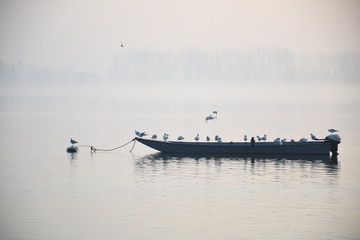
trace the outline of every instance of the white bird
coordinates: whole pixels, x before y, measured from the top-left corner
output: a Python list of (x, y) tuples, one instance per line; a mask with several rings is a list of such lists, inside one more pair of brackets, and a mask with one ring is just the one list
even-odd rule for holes
[(157, 134), (153, 134), (151, 138), (153, 139), (157, 139)]
[(207, 122), (208, 120), (212, 120), (218, 117), (215, 115), (217, 115), (217, 111), (213, 111), (213, 113), (206, 117), (205, 121)]
[(184, 137), (182, 136), (180, 136), (176, 139), (180, 141), (184, 139)]
[(318, 140), (320, 139), (316, 138), (316, 136), (312, 134), (310, 134), (312, 140)]
[(222, 141), (220, 137), (219, 137), (217, 141), (219, 143), (223, 142)]
[(71, 138), (70, 141), (71, 144), (74, 144), (79, 143)]
[(206, 141), (210, 141), (210, 137), (208, 135), (206, 138)]
[(212, 120), (216, 118), (216, 116), (214, 116), (210, 115), (206, 117), (205, 121), (207, 122), (208, 120)]
[(263, 139), (261, 137), (257, 136), (258, 141), (261, 141)]
[(285, 138), (281, 140), (281, 142), (282, 144), (286, 143), (287, 140)]
[(280, 142), (280, 138), (277, 138), (273, 141), (276, 142)]
[(247, 135), (244, 135), (244, 140), (246, 143), (247, 139)]
[(199, 134), (197, 134), (197, 136), (195, 138), (196, 141), (199, 141)]
[(148, 135), (144, 132), (139, 132), (135, 130), (135, 134), (139, 137), (147, 136)]
[(309, 139), (303, 138), (302, 138), (298, 141), (303, 142), (305, 142)]
[(266, 133), (262, 138), (261, 140), (266, 141), (267, 138)]
[(328, 129), (329, 132), (332, 133), (338, 132), (340, 130), (332, 129)]
[(215, 137), (215, 141), (218, 141), (219, 137), (217, 134)]
[(165, 141), (168, 139), (169, 135), (166, 133), (164, 133), (163, 138)]

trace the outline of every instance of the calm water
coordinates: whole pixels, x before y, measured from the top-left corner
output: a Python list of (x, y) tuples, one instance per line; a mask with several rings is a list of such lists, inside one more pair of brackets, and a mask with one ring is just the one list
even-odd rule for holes
[[(10, 107), (14, 98), (4, 94), (2, 98), (0, 140), (0, 239), (16, 240), (81, 239), (95, 240), (100, 239), (308, 239), (360, 239), (360, 173), (359, 148), (355, 141), (359, 135), (359, 101), (349, 98), (328, 107), (326, 99), (315, 106), (309, 101), (297, 102), (290, 112), (287, 105), (272, 101), (263, 107), (259, 103), (257, 111), (240, 110), (249, 102), (226, 105), (215, 101), (207, 103), (201, 99), (193, 105), (187, 101), (174, 103), (179, 112), (160, 104), (156, 99), (145, 97), (145, 106), (137, 112), (141, 101), (134, 98), (131, 107), (121, 105), (124, 99), (106, 98), (100, 101), (79, 97), (80, 101), (67, 109), (69, 102), (57, 96), (25, 97), (17, 101), (14, 109)], [(83, 148), (76, 154), (65, 153), (71, 136), (84, 144), (90, 144), (100, 148), (110, 148), (122, 145), (133, 138), (135, 129), (161, 135), (166, 131), (172, 139), (181, 134), (191, 141), (199, 132), (201, 136), (220, 134), (224, 140), (240, 140), (244, 134), (251, 136), (266, 134), (270, 140), (279, 137), (294, 138), (309, 137), (310, 132), (320, 137), (326, 136), (328, 128), (340, 128), (343, 141), (339, 146), (338, 163), (318, 158), (262, 158), (182, 156), (162, 155), (138, 143), (130, 154), (131, 144), (114, 152), (91, 154), (89, 148)], [(219, 120), (205, 124), (204, 117), (213, 110), (219, 110)], [(101, 107), (118, 106), (111, 111)], [(204, 108), (212, 104), (219, 109)], [(278, 104), (278, 108), (274, 109), (273, 104)], [(163, 110), (168, 109), (169, 115)]]

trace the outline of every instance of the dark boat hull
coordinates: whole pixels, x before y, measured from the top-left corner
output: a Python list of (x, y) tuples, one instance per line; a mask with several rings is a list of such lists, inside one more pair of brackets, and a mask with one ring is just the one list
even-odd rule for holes
[(151, 148), (164, 153), (195, 153), (218, 154), (299, 154), (322, 155), (329, 155), (331, 146), (329, 142), (325, 141), (297, 142), (291, 142), (283, 144), (278, 144), (271, 142), (257, 142), (253, 147), (251, 143), (239, 142), (228, 142), (224, 143), (210, 142), (191, 142), (169, 141), (149, 140), (151, 139), (136, 138), (136, 140)]

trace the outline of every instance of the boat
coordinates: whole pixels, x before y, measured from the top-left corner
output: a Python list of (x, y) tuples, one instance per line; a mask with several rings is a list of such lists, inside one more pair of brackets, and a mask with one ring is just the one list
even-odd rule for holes
[(337, 146), (340, 142), (327, 138), (319, 141), (297, 142), (287, 142), (283, 143), (271, 142), (258, 142), (254, 143), (246, 142), (194, 142), (172, 141), (155, 140), (138, 137), (136, 137), (135, 140), (147, 146), (163, 153), (189, 153), (218, 154), (287, 154), (294, 155), (292, 154), (311, 155), (329, 155), (330, 152), (337, 155)]

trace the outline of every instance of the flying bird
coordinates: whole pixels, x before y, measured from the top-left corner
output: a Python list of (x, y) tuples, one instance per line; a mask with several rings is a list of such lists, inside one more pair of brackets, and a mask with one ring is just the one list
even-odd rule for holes
[(71, 138), (70, 141), (71, 144), (74, 144), (79, 143)]
[(216, 118), (216, 116), (210, 115), (206, 117), (205, 121), (207, 122), (208, 120), (212, 120)]
[(329, 132), (332, 133), (338, 132), (340, 130), (332, 129), (328, 129)]
[(205, 121), (207, 122), (208, 120), (212, 120), (218, 117), (215, 115), (217, 115), (217, 111), (213, 111), (213, 113), (206, 117)]

